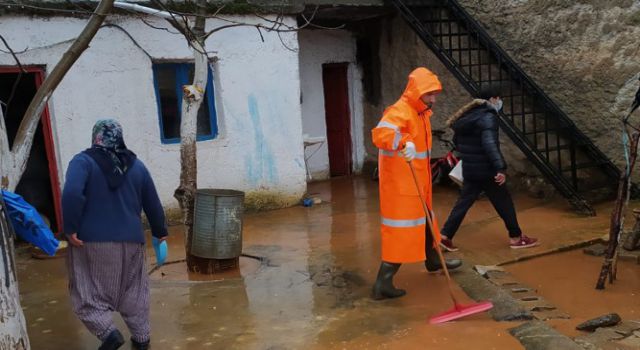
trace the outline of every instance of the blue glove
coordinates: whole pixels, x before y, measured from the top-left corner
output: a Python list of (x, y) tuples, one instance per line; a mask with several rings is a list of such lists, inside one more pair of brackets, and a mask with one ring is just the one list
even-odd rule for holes
[(157, 263), (158, 266), (163, 265), (165, 261), (167, 256), (168, 248), (166, 241), (167, 240), (162, 240), (162, 241), (155, 237), (152, 237), (152, 241), (153, 247), (155, 251)]

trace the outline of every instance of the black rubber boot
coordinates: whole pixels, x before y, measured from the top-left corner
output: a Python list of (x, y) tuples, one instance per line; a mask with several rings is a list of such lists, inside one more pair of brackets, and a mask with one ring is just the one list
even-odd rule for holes
[(100, 350), (115, 350), (121, 347), (125, 342), (123, 337), (121, 333), (116, 329), (116, 330), (112, 331), (102, 343), (102, 345), (97, 349)]
[(388, 298), (395, 298), (403, 296), (406, 294), (406, 291), (401, 289), (396, 289), (393, 285), (393, 277), (401, 266), (401, 264), (388, 263), (383, 261), (380, 266), (376, 281), (373, 287), (372, 299), (376, 300), (380, 300)]
[[(430, 232), (428, 226), (427, 226), (425, 234), (426, 234), (425, 241), (425, 252), (426, 256), (425, 265), (426, 269), (430, 272), (436, 272), (442, 269), (438, 254), (434, 245), (433, 237)], [(445, 259), (446, 267), (447, 265), (448, 270), (453, 270), (458, 268), (462, 265), (462, 261), (459, 259)]]
[[(437, 253), (434, 248), (434, 251), (432, 255), (427, 254), (427, 260), (425, 261), (425, 265), (426, 269), (430, 272), (436, 272), (442, 269), (442, 266), (439, 260)], [(445, 259), (446, 267), (447, 265), (448, 270), (454, 270), (458, 268), (462, 265), (462, 261), (459, 259)]]
[(145, 342), (138, 342), (131, 338), (132, 345), (132, 349), (137, 350), (146, 350), (150, 349), (150, 340), (148, 340)]

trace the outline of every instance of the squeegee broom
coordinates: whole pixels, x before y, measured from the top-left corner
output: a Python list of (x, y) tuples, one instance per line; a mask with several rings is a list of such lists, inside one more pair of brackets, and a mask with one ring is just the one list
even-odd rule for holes
[[(430, 318), (429, 323), (434, 324), (442, 323), (454, 320), (471, 315), (489, 310), (494, 306), (490, 301), (486, 301), (465, 305), (458, 303), (453, 291), (450, 275), (443, 255), (440, 246), (436, 245), (436, 250), (442, 267), (446, 276), (449, 293), (454, 305), (452, 309), (436, 315)], [(421, 191), (421, 189), (415, 170), (411, 161), (407, 161), (411, 170), (414, 181), (416, 185), (421, 203), (427, 219), (431, 234), (434, 238), (434, 242), (437, 242), (437, 239), (433, 224), (430, 211), (429, 211)]]

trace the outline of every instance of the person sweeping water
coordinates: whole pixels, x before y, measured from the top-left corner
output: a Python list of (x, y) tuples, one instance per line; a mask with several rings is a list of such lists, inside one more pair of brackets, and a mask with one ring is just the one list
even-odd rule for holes
[(463, 262), (457, 259), (445, 260), (439, 245), (441, 239), (433, 209), (430, 158), (432, 142), (430, 118), (432, 114), (432, 107), (442, 87), (436, 75), (427, 69), (422, 67), (416, 69), (410, 74), (407, 86), (401, 97), (396, 103), (385, 110), (382, 119), (373, 131), (373, 141), (379, 149), (382, 260), (372, 292), (372, 297), (377, 300), (400, 297), (406, 294), (405, 290), (394, 288), (392, 279), (402, 263), (424, 261), (426, 269), (431, 272), (443, 270), (445, 274), (449, 295), (453, 304), (452, 308), (430, 318), (429, 323), (439, 323), (446, 322), (486, 311), (494, 307), (490, 301), (461, 305), (454, 294), (449, 270), (459, 268)]
[(72, 310), (92, 334), (99, 338), (102, 343), (98, 350), (119, 349), (124, 343), (123, 336), (113, 323), (112, 311), (120, 312), (131, 333), (132, 349), (149, 349), (150, 339), (149, 306), (150, 292), (147, 272), (145, 266), (145, 240), (141, 216), (142, 209), (148, 218), (153, 236), (159, 240), (164, 240), (168, 234), (164, 212), (150, 174), (142, 162), (125, 146), (121, 124), (114, 120), (99, 120), (92, 129), (92, 147), (76, 155), (68, 165), (62, 200), (64, 224), (64, 232), (71, 245), (67, 260)]
[[(433, 217), (433, 207), (430, 163), (432, 142), (431, 125), (432, 107), (442, 89), (441, 84), (437, 76), (426, 68), (421, 67), (414, 70), (409, 76), (407, 85), (400, 99), (385, 110), (382, 119), (372, 131), (373, 142), (379, 150), (379, 175), (380, 197), (382, 260), (372, 292), (372, 297), (377, 300), (400, 297), (406, 294), (405, 290), (394, 288), (393, 278), (403, 263), (424, 262), (427, 270), (433, 272), (441, 270), (442, 266), (435, 248), (439, 241), (440, 232), (430, 232), (426, 216), (421, 203), (420, 194), (414, 182), (411, 169), (406, 162), (411, 162), (415, 168), (428, 209)], [(446, 264), (449, 269), (458, 268), (463, 263), (457, 259), (446, 260)], [(437, 223), (433, 228), (437, 230)]]

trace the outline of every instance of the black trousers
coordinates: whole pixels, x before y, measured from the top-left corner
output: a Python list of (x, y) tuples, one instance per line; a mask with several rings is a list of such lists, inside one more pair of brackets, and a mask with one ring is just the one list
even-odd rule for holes
[(509, 233), (509, 237), (514, 238), (519, 237), (522, 233), (517, 220), (515, 208), (510, 194), (505, 184), (500, 187), (493, 179), (482, 181), (474, 181), (465, 179), (460, 195), (447, 219), (441, 231), (442, 235), (452, 239), (462, 222), (468, 211), (478, 198), (483, 190), (491, 202), (496, 211), (502, 219)]

